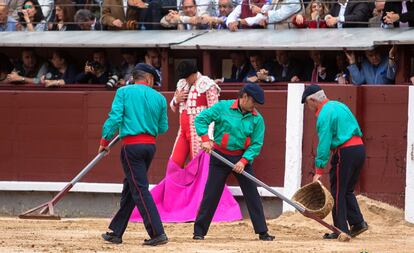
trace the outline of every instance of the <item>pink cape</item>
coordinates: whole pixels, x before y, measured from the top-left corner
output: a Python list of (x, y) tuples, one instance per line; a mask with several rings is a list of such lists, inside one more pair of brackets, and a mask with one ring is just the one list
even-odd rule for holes
[[(159, 212), (162, 222), (184, 222), (195, 221), (199, 207), (201, 203), (208, 176), (210, 155), (203, 152), (201, 152), (183, 169), (179, 166), (171, 159), (168, 161), (166, 176), (162, 181), (151, 190), (152, 195)], [(226, 185), (212, 221), (218, 222), (223, 221), (232, 221), (242, 219), (240, 208), (238, 204), (230, 192)], [(129, 221), (138, 222), (143, 220), (135, 206)]]

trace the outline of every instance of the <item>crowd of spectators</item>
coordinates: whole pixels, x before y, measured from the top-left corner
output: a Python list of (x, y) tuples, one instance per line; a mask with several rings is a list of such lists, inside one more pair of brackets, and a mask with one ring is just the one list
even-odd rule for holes
[(92, 30), (138, 30), (171, 29), (187, 30), (194, 29), (228, 29), (232, 31), (251, 28), (285, 29), (294, 28), (321, 28), (378, 27), (389, 28), (414, 26), (414, 2), (408, 1), (377, 0), (375, 3), (371, 1), (343, 0), (331, 1), (309, 0), (179, 0), (18, 0), (0, 0), (0, 31), (47, 31)]
[(346, 51), (333, 54), (314, 50), (309, 52), (299, 58), (292, 56), (294, 54), (287, 51), (276, 51), (275, 56), (266, 61), (263, 55), (257, 51), (253, 52), (246, 56), (243, 52), (234, 52), (231, 54), (232, 64), (232, 72), (230, 78), (217, 79), (216, 82), (224, 83), (227, 82), (238, 82), (243, 81), (267, 83), (278, 82), (308, 82), (319, 83), (323, 82), (345, 84), (359, 85), (366, 84), (394, 84), (397, 69), (395, 61), (396, 50), (393, 46), (387, 53), (376, 48), (365, 52), (356, 56), (356, 52), (350, 52)]
[[(232, 51), (229, 55), (231, 62), (227, 64), (227, 68), (232, 72), (221, 77), (217, 72), (211, 76), (219, 84), (249, 82), (268, 83), (293, 83), (297, 82), (330, 83), (357, 85), (394, 84), (397, 72), (396, 55), (396, 49), (393, 47), (388, 50), (384, 48), (377, 48), (363, 52), (355, 52), (349, 51), (335, 52), (317, 51), (299, 52), (278, 50), (272, 54), (268, 51)], [(124, 48), (119, 51), (119, 59), (109, 58), (105, 49), (94, 49), (86, 59), (74, 61), (66, 50), (53, 50), (48, 61), (37, 54), (34, 48), (23, 48), (21, 52), (19, 58), (10, 60), (6, 54), (0, 54), (0, 83), (28, 84), (41, 85), (46, 87), (61, 86), (68, 84), (101, 84), (108, 87), (113, 87), (121, 85), (128, 85), (131, 81), (131, 74), (137, 63), (144, 62), (155, 67), (162, 79), (161, 55), (159, 50), (151, 48), (139, 53), (136, 49)]]
[(143, 56), (139, 57), (136, 50), (132, 49), (120, 49), (120, 56), (122, 59), (119, 64), (113, 64), (109, 59), (105, 50), (101, 49), (94, 50), (88, 58), (83, 61), (75, 60), (71, 56), (67, 51), (59, 49), (54, 50), (50, 55), (50, 59), (46, 59), (38, 55), (34, 48), (23, 48), (18, 59), (10, 59), (5, 53), (0, 53), (0, 84), (29, 84), (47, 87), (53, 87), (62, 86), (68, 84), (100, 84), (111, 88), (120, 85), (129, 85), (132, 81), (132, 72), (137, 63), (144, 62), (155, 67), (161, 76), (161, 53), (156, 49), (148, 49)]

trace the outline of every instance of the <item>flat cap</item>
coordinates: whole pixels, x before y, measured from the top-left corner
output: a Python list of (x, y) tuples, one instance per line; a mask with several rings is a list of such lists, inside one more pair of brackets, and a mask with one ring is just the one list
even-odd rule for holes
[(303, 93), (301, 102), (302, 104), (305, 103), (307, 97), (323, 89), (318, 85), (314, 84), (310, 84), (312, 85), (307, 86), (304, 91)]
[(152, 66), (144, 63), (138, 63), (135, 67), (134, 71), (135, 70), (138, 71), (142, 71), (153, 75), (154, 79), (154, 84), (158, 86), (160, 86), (160, 79), (161, 79), (159, 74), (156, 69)]
[(258, 84), (254, 83), (248, 83), (244, 85), (243, 90), (243, 91), (253, 98), (256, 102), (260, 104), (264, 104), (264, 92), (263, 90)]
[(181, 79), (189, 77), (191, 74), (199, 72), (198, 71), (197, 66), (193, 62), (186, 60), (181, 62), (180, 62), (177, 68), (177, 73), (178, 79)]

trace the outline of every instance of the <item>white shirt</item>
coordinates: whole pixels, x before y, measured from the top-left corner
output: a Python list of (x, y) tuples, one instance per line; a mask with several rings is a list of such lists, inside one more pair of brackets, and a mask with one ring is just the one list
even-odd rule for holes
[(339, 18), (337, 25), (338, 28), (343, 28), (343, 23), (345, 22), (345, 18), (344, 16), (348, 1), (347, 1), (343, 4), (338, 1), (338, 4), (341, 6), (340, 9), (338, 16), (338, 20)]
[[(401, 14), (403, 14), (407, 12), (407, 8), (406, 1), (402, 1), (402, 9)], [(408, 22), (401, 22), (400, 20), (399, 24), (400, 26), (399, 25), (400, 29), (402, 27), (409, 27), (409, 26)]]

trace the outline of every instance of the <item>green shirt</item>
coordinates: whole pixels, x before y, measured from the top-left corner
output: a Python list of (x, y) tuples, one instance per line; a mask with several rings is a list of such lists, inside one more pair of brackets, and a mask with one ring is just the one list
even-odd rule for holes
[(330, 150), (336, 148), (344, 143), (354, 136), (362, 136), (362, 133), (356, 119), (348, 107), (344, 104), (337, 101), (329, 101), (322, 105), (317, 118), (316, 127), (319, 139), (319, 143), (317, 149), (317, 155), (315, 159), (315, 164), (316, 168), (324, 168), (329, 160)]
[(155, 90), (148, 86), (140, 84), (133, 85), (129, 85), (118, 89), (112, 104), (112, 108), (106, 121), (103, 126), (102, 138), (109, 141), (118, 130), (120, 138), (131, 135), (146, 134), (154, 136), (164, 133), (168, 130), (167, 105), (165, 97)]
[(216, 143), (230, 151), (239, 150), (244, 150), (243, 157), (251, 163), (260, 152), (263, 143), (265, 128), (263, 117), (255, 110), (251, 113), (243, 114), (238, 107), (238, 100), (222, 100), (208, 109), (202, 111), (195, 119), (195, 125), (198, 136), (199, 134), (204, 140), (208, 133), (208, 126), (214, 121), (214, 139)]

